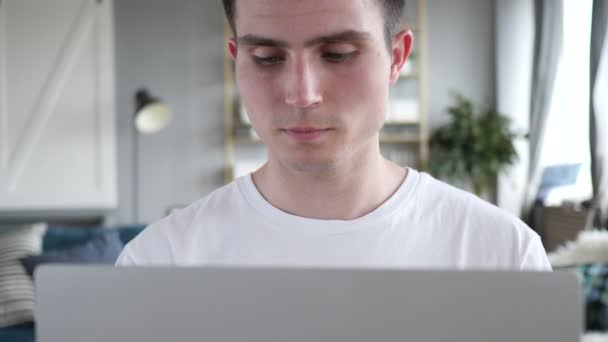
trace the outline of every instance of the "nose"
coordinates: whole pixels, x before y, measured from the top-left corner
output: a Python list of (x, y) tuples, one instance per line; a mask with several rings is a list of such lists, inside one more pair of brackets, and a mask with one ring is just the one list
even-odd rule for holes
[(300, 108), (307, 108), (317, 105), (322, 102), (322, 96), (319, 85), (319, 75), (317, 71), (315, 71), (314, 66), (308, 61), (303, 59), (293, 62), (293, 66), (288, 73), (285, 100), (286, 104)]

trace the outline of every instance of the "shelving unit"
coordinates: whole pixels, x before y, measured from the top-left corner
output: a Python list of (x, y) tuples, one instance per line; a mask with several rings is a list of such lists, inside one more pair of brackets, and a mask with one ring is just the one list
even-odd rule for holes
[[(408, 165), (420, 169), (426, 169), (429, 157), (426, 103), (426, 73), (425, 64), (426, 60), (425, 49), (426, 38), (425, 33), (426, 21), (425, 0), (417, 0), (415, 1), (407, 1), (403, 19), (404, 25), (403, 27), (412, 31), (414, 35), (414, 48), (401, 76), (391, 90), (391, 107), (395, 108), (395, 102), (407, 100), (409, 104), (415, 104), (417, 108), (406, 113), (400, 112), (399, 109), (393, 109), (395, 115), (389, 115), (380, 136), (381, 146), (384, 156), (402, 165)], [(405, 118), (396, 122), (392, 117)]]
[(235, 147), (235, 138), (233, 134), (234, 121), (235, 117), (235, 98), (236, 94), (234, 64), (225, 45), (227, 38), (231, 36), (231, 29), (226, 19), (224, 19), (224, 39), (222, 40), (224, 55), (224, 138), (225, 156), (224, 179), (224, 183), (228, 183), (232, 181), (234, 177)]
[[(398, 115), (389, 115), (380, 135), (381, 148), (384, 156), (402, 165), (406, 165), (421, 169), (426, 169), (429, 157), (427, 119), (426, 107), (425, 36), (425, 0), (407, 1), (403, 19), (404, 27), (410, 29), (414, 34), (414, 46), (411, 57), (408, 61), (404, 72), (391, 90), (391, 112)], [(234, 79), (234, 63), (224, 47), (224, 113), (225, 161), (224, 180), (227, 184), (235, 178), (235, 169), (242, 170), (242, 163), (251, 167), (257, 166), (256, 161), (266, 155), (266, 149), (259, 139), (251, 135), (252, 127), (241, 119), (240, 106)], [(224, 26), (224, 35), (226, 39), (231, 33), (229, 25), (225, 21)], [(407, 111), (395, 109), (399, 107), (404, 108), (416, 109)]]

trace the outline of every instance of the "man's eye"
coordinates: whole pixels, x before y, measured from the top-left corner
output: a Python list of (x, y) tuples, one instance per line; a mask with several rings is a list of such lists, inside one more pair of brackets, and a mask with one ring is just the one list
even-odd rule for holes
[(283, 60), (283, 58), (276, 56), (263, 57), (257, 56), (253, 56), (254, 60), (259, 64), (264, 65), (275, 65), (281, 63)]
[(339, 53), (325, 52), (327, 53), (323, 53), (322, 57), (329, 62), (334, 63), (340, 63), (345, 61), (351, 58), (355, 55), (356, 52), (344, 53)]

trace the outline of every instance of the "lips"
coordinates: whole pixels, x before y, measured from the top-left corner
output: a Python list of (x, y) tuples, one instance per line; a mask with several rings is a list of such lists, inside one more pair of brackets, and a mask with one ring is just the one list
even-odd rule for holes
[(286, 134), (297, 141), (309, 142), (317, 140), (321, 138), (328, 133), (331, 129), (324, 128), (306, 127), (296, 127), (292, 128), (288, 128), (283, 130)]
[(298, 133), (308, 133), (320, 131), (325, 131), (329, 129), (316, 128), (308, 127), (299, 128), (290, 128), (285, 130), (288, 131)]

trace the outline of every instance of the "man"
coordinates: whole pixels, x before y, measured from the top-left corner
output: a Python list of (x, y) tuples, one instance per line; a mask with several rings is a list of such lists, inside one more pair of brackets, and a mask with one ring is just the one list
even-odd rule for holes
[(412, 32), (399, 30), (399, 19), (404, 6), (404, 0), (224, 0), (224, 5), (236, 37), (228, 41), (228, 48), (235, 61), (237, 83), (252, 124), (269, 151), (267, 163), (250, 176), (242, 177), (186, 208), (150, 226), (125, 248), (117, 265), (238, 265), (436, 268), (472, 268), (550, 270), (550, 266), (539, 237), (519, 220), (469, 194), (451, 187), (415, 170), (401, 167), (383, 158), (379, 148), (379, 133), (387, 110), (389, 87), (396, 81), (412, 47)]

